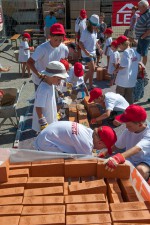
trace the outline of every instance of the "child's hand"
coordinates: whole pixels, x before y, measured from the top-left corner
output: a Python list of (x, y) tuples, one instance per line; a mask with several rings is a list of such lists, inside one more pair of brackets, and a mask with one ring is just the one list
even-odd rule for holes
[(6, 72), (10, 71), (11, 66), (7, 67), (5, 69)]
[(97, 122), (95, 118), (93, 119), (91, 119), (90, 123), (92, 124), (96, 124)]
[(30, 47), (29, 46), (30, 51), (34, 51), (34, 46)]

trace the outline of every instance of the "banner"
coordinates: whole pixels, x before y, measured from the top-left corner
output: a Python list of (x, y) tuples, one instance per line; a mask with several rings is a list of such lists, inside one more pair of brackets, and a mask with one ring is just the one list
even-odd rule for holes
[[(131, 10), (133, 6), (137, 6), (138, 5), (138, 1), (137, 1), (132, 0), (128, 2), (126, 1), (113, 1), (112, 12), (112, 26), (128, 26), (130, 25), (130, 21), (132, 13), (133, 12)], [(135, 12), (138, 14), (139, 14), (139, 11)], [(150, 5), (150, 1), (148, 1), (149, 3)]]

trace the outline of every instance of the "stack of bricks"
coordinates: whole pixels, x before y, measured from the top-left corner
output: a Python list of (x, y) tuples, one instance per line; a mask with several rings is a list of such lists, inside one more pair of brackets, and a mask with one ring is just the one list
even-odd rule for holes
[(111, 80), (111, 78), (107, 73), (107, 69), (103, 67), (98, 67), (97, 70), (96, 78), (98, 81), (107, 80)]
[[(121, 225), (150, 224), (150, 202), (140, 202), (135, 192), (129, 179), (130, 175), (130, 167), (127, 165), (118, 165), (118, 167), (115, 171), (111, 172), (106, 171), (103, 162), (96, 159), (86, 160), (70, 160), (59, 159), (55, 160), (51, 160), (28, 163), (24, 163), (8, 164), (8, 162), (4, 163), (0, 166), (0, 173), (2, 178), (0, 185), (0, 225), (40, 225), (54, 224), (59, 225), (85, 225), (89, 224), (102, 225)], [(130, 190), (132, 195), (130, 199)], [(133, 198), (133, 194), (137, 197)]]

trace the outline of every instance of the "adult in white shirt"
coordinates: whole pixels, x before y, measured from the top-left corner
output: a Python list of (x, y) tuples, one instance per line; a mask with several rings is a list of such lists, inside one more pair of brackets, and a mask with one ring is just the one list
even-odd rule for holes
[(108, 118), (111, 121), (113, 121), (113, 124), (117, 126), (121, 124), (120, 123), (114, 119), (114, 115), (115, 116), (123, 112), (129, 105), (127, 101), (119, 94), (114, 93), (112, 92), (108, 92), (105, 94), (103, 94), (102, 89), (98, 88), (94, 88), (90, 93), (90, 97), (89, 102), (95, 101), (93, 102), (100, 104), (104, 109), (105, 107), (105, 112), (100, 116), (91, 120), (92, 125), (93, 124), (101, 122), (103, 120)]
[(107, 148), (109, 152), (112, 152), (111, 148), (117, 140), (116, 135), (116, 134), (113, 129), (107, 126), (103, 126), (98, 128), (95, 128), (94, 131), (90, 128), (88, 128), (81, 124), (75, 122), (67, 121), (59, 121), (51, 124), (42, 131), (37, 137), (35, 141), (35, 149), (42, 151), (59, 152), (63, 153), (82, 154), (91, 155), (93, 149), (100, 149)]
[(126, 123), (126, 128), (122, 134), (120, 136), (115, 144), (113, 148), (114, 151), (118, 149), (127, 149), (121, 154), (119, 153), (109, 158), (105, 161), (106, 167), (106, 169), (110, 170), (114, 170), (117, 166), (119, 164), (123, 164), (127, 158), (136, 168), (144, 178), (146, 180), (148, 180), (150, 175), (150, 128), (147, 123), (146, 121), (147, 115), (145, 110), (143, 107), (136, 105), (133, 104), (128, 107), (127, 108), (123, 114), (116, 117), (116, 119), (122, 123)]
[(68, 56), (68, 52), (69, 52), (67, 47), (65, 44), (61, 43), (64, 39), (65, 31), (63, 25), (58, 23), (56, 23), (52, 25), (50, 29), (50, 41), (45, 42), (36, 48), (35, 52), (32, 55), (27, 62), (27, 63), (32, 71), (32, 79), (35, 85), (35, 88), (36, 90), (41, 81), (41, 78), (43, 78), (43, 76), (40, 72), (46, 69), (46, 67), (50, 61), (60, 61), (61, 58), (67, 58)]

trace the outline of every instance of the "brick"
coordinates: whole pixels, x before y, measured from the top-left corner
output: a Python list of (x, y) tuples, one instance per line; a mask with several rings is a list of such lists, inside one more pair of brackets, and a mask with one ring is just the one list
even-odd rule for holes
[(88, 214), (92, 214), (105, 213), (109, 213), (109, 205), (106, 203), (100, 203), (102, 204), (96, 203), (84, 203), (82, 204), (67, 204), (66, 207), (66, 213), (67, 215), (71, 215)]
[(68, 190), (69, 192), (68, 187), (68, 182), (64, 182), (63, 189), (64, 187), (64, 196), (68, 195), (69, 194)]
[(77, 111), (78, 119), (78, 120), (87, 119), (87, 111), (84, 109), (80, 110)]
[(27, 182), (26, 185), (26, 189), (35, 188), (47, 187), (58, 186), (62, 186), (64, 182), (64, 177), (29, 177)]
[(77, 115), (77, 110), (76, 106), (72, 107), (74, 106), (70, 107), (69, 108), (69, 117), (76, 117)]
[(19, 215), (17, 216), (21, 215), (22, 210), (23, 206), (21, 205), (6, 205), (4, 206), (0, 206), (0, 216), (14, 216), (12, 215), (16, 216)]
[(109, 193), (108, 196), (108, 201), (111, 203), (118, 203), (123, 202), (123, 199), (121, 193), (118, 193), (114, 194), (116, 193), (112, 194), (114, 193)]
[(94, 106), (90, 106), (88, 110), (88, 112), (91, 118), (95, 118), (100, 116), (101, 115), (100, 110), (95, 104)]
[(112, 183), (107, 183), (108, 191), (109, 192), (114, 194), (117, 193), (121, 193), (121, 191), (117, 183), (118, 182), (111, 184)]
[(63, 186), (56, 186), (54, 187), (49, 187), (39, 188), (29, 189), (25, 189), (24, 194), (24, 196), (43, 196), (58, 195), (63, 195)]
[(150, 225), (146, 223), (142, 224), (144, 223), (142, 223), (113, 223), (113, 225)]
[(102, 67), (98, 67), (97, 69), (96, 78), (98, 81), (102, 81), (103, 79), (104, 73), (103, 72), (103, 68)]
[(64, 176), (64, 159), (60, 159), (56, 160), (52, 160), (42, 161), (34, 162), (32, 163), (31, 172), (31, 177), (59, 177)]
[(92, 176), (96, 176), (97, 166), (97, 160), (68, 160), (66, 161), (65, 162), (65, 178), (72, 177), (83, 177), (81, 176), (87, 177)]
[(84, 215), (86, 214), (82, 215), (67, 215), (66, 218), (66, 225), (77, 225), (84, 224), (99, 223), (103, 224), (106, 223), (110, 223), (111, 221), (110, 214), (106, 213), (102, 213), (104, 214), (96, 214)]
[(90, 103), (88, 102), (90, 97), (89, 96), (85, 96), (83, 100), (83, 103), (86, 109), (88, 110), (89, 107), (93, 105), (94, 107), (95, 103), (93, 102)]
[(89, 119), (81, 119), (83, 120), (79, 120), (79, 123), (89, 128), (90, 126), (88, 120)]
[(9, 174), (9, 178), (20, 177), (29, 177), (29, 169), (27, 168), (23, 169), (20, 169), (10, 170)]
[(20, 216), (4, 216), (0, 217), (0, 225), (10, 225), (10, 220), (11, 222), (11, 224), (14, 225), (19, 225)]
[(115, 222), (125, 222), (132, 223), (130, 222), (145, 223), (150, 223), (150, 214), (149, 210), (140, 210), (136, 211), (127, 211), (111, 212), (112, 221)]
[(17, 177), (15, 178), (8, 178), (8, 182), (0, 184), (0, 189), (3, 188), (19, 187), (24, 187), (26, 185), (27, 179), (26, 177)]
[(23, 196), (16, 196), (12, 197), (1, 197), (0, 200), (0, 205), (18, 205), (22, 204), (23, 198)]
[(74, 122), (78, 122), (77, 117), (78, 116), (74, 117), (69, 117), (69, 121)]
[(118, 165), (116, 169), (112, 172), (109, 171), (105, 169), (105, 165), (102, 162), (98, 162), (97, 167), (97, 177), (100, 178), (115, 178), (128, 179), (130, 176), (130, 166), (124, 164), (120, 165)]
[(31, 162), (25, 162), (21, 163), (10, 163), (9, 168), (10, 170), (15, 169), (26, 169), (26, 168), (30, 169), (31, 165)]
[(127, 194), (125, 199), (127, 200), (125, 201), (131, 202), (135, 202), (139, 200), (139, 199), (136, 194), (137, 193), (129, 193)]
[(30, 215), (43, 215), (58, 214), (65, 214), (65, 206), (63, 205), (44, 205), (36, 206), (38, 205), (34, 206), (33, 205), (31, 206), (24, 206), (22, 211), (22, 215), (24, 216), (27, 215), (25, 216)]
[(76, 106), (77, 110), (81, 110), (85, 109), (84, 105), (82, 104), (77, 104)]
[(9, 161), (8, 160), (4, 162), (1, 162), (0, 160), (0, 183), (7, 182), (8, 181), (9, 171)]
[(136, 202), (130, 202), (114, 203), (110, 204), (110, 207), (111, 211), (120, 211), (121, 208), (121, 211), (126, 211), (139, 210), (143, 210), (150, 209), (150, 202), (147, 201), (143, 202), (138, 201)]
[(104, 76), (104, 80), (111, 80), (111, 76), (107, 74)]
[(24, 197), (23, 201), (23, 205), (45, 205), (56, 204), (54, 205), (58, 204), (56, 205), (63, 204), (64, 202), (64, 196), (31, 196), (27, 197)]
[(69, 185), (69, 194), (78, 194), (76, 195), (83, 194), (94, 194), (98, 193), (96, 194), (102, 193), (106, 195), (106, 185), (104, 181), (102, 180), (94, 180), (96, 181), (91, 181), (83, 183), (78, 183)]
[(24, 191), (24, 187), (16, 187), (12, 188), (0, 189), (0, 197), (2, 197), (7, 196), (5, 197), (14, 196), (23, 196)]
[(77, 203), (93, 203), (91, 202), (95, 203), (93, 202), (98, 203), (106, 203), (106, 199), (104, 194), (87, 194), (83, 195), (71, 195), (65, 196), (65, 202), (66, 204)]
[(58, 225), (65, 225), (65, 215), (63, 214), (57, 214), (57, 217), (54, 213), (54, 215), (38, 215), (26, 216), (22, 216), (20, 217), (20, 221), (19, 225), (38, 225), (36, 224), (41, 225), (51, 225), (49, 224), (55, 225), (53, 224)]

